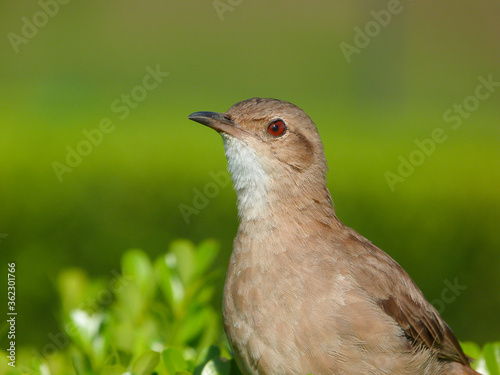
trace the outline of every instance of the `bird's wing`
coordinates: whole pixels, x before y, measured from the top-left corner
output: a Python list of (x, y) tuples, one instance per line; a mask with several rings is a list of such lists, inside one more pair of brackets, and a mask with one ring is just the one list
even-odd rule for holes
[(416, 301), (407, 294), (399, 294), (397, 298), (391, 295), (384, 299), (379, 299), (378, 303), (388, 315), (392, 317), (401, 327), (413, 345), (423, 345), (429, 348), (437, 349), (438, 357), (447, 360), (457, 362), (468, 365), (468, 360), (461, 348), (458, 341), (449, 327), (439, 315), (438, 313), (429, 309)]
[(362, 286), (375, 298), (375, 302), (382, 308), (385, 313), (395, 320), (402, 329), (413, 346), (422, 346), (435, 350), (439, 358), (460, 363), (469, 366), (469, 359), (463, 352), (458, 341), (449, 327), (437, 311), (426, 299), (420, 290), (403, 268), (387, 254), (351, 229), (347, 247), (354, 247), (358, 264), (363, 264), (364, 266), (358, 276), (362, 281)]

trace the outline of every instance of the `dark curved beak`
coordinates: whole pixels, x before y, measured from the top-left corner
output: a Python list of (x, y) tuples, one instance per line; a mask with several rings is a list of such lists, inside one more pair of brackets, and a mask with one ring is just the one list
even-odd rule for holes
[(192, 120), (212, 128), (217, 131), (222, 131), (221, 125), (231, 126), (235, 126), (234, 122), (232, 122), (230, 118), (221, 113), (204, 111), (196, 112), (188, 116), (188, 119)]
[(245, 134), (248, 135), (250, 134), (239, 126), (239, 125), (232, 121), (230, 117), (222, 113), (203, 111), (195, 112), (188, 116), (188, 119), (192, 120), (196, 122), (200, 123), (213, 129), (220, 133), (224, 133), (235, 137), (241, 139)]

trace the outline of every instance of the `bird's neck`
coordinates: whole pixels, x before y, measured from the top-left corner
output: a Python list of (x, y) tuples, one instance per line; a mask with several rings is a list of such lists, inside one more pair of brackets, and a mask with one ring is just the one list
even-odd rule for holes
[(328, 227), (337, 222), (336, 214), (327, 188), (319, 189), (312, 189), (305, 186), (293, 186), (293, 187), (256, 191), (244, 188), (237, 191), (238, 199), (238, 211), (240, 219), (240, 230), (250, 229), (253, 233), (262, 233), (285, 227), (292, 231), (294, 230), (308, 236), (314, 232), (316, 226)]
[(240, 141), (231, 137), (224, 137), (225, 148), (228, 161), (228, 167), (238, 199), (238, 210), (240, 218), (240, 231), (249, 228), (258, 232), (267, 231), (275, 227), (290, 226), (301, 226), (296, 230), (307, 231), (308, 225), (330, 225), (336, 218), (330, 194), (326, 186), (326, 180), (324, 173), (283, 170), (280, 175), (276, 170), (271, 177), (260, 162), (254, 150), (248, 147)]

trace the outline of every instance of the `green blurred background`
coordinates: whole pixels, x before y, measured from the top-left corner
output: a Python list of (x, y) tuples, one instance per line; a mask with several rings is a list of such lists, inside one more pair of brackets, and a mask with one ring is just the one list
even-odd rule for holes
[[(500, 82), (500, 5), (498, 1), (400, 2), (399, 12), (348, 62), (340, 47), (341, 42), (353, 45), (358, 26), (362, 30), (375, 19), (371, 12), (387, 9), (387, 1), (313, 2), (291, 1), (73, 1), (60, 5), (32, 37), (13, 49), (11, 32), (22, 38), (25, 21), (44, 23), (40, 3), (33, 1), (0, 2), (0, 250), (2, 279), (6, 281), (7, 261), (17, 262), (18, 345), (41, 347), (48, 341), (48, 332), (57, 332), (59, 308), (55, 286), (57, 274), (66, 267), (83, 267), (93, 276), (112, 278), (124, 250), (140, 247), (153, 257), (164, 252), (174, 238), (188, 238), (197, 243), (208, 236), (221, 241), (223, 252), (217, 263), (226, 266), (237, 227), (235, 195), (229, 183), (205, 202), (206, 206), (186, 222), (179, 207), (193, 206), (193, 199), (214, 181), (210, 174), (225, 171), (226, 163), (219, 135), (186, 119), (191, 112), (202, 110), (224, 111), (236, 102), (255, 96), (285, 99), (303, 108), (315, 120), (323, 140), (330, 168), (328, 179), (339, 217), (394, 257), (410, 274), (430, 300), (452, 300), (444, 304), (441, 313), (461, 340), (490, 341), (500, 338), (498, 319), (500, 308), (500, 175), (500, 88), (496, 88), (454, 131), (442, 114), (475, 93), (480, 76)], [(417, 147), (414, 141), (429, 138), (435, 128), (444, 128), (448, 138), (392, 192), (384, 175), (388, 171), (396, 173), (402, 155), (406, 159)], [(70, 173), (63, 174), (61, 183), (53, 169), (53, 162), (65, 163), (68, 146), (74, 149), (84, 139), (83, 130), (92, 131), (106, 117), (116, 126)], [(110, 106), (143, 82), (148, 66), (170, 74), (123, 118)], [(449, 283), (467, 286), (450, 294)]]

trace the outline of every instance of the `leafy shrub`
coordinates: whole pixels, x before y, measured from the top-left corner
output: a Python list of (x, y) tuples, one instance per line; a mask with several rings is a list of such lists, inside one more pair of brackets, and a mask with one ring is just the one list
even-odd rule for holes
[(15, 369), (7, 365), (6, 355), (2, 355), (0, 373), (16, 374), (31, 373), (43, 375), (56, 374), (98, 374), (109, 375), (129, 373), (139, 375), (155, 373), (160, 375), (187, 374), (223, 374), (236, 373), (237, 367), (231, 358), (221, 325), (221, 314), (212, 305), (217, 286), (222, 280), (224, 273), (222, 269), (213, 269), (212, 265), (219, 252), (219, 244), (209, 239), (196, 246), (186, 240), (179, 240), (172, 243), (168, 252), (153, 261), (141, 250), (133, 249), (124, 253), (121, 262), (121, 272), (112, 271), (109, 280), (90, 279), (82, 269), (66, 269), (58, 275), (57, 283), (61, 306), (61, 332), (48, 334), (49, 343), (40, 351), (29, 348), (18, 348)]

